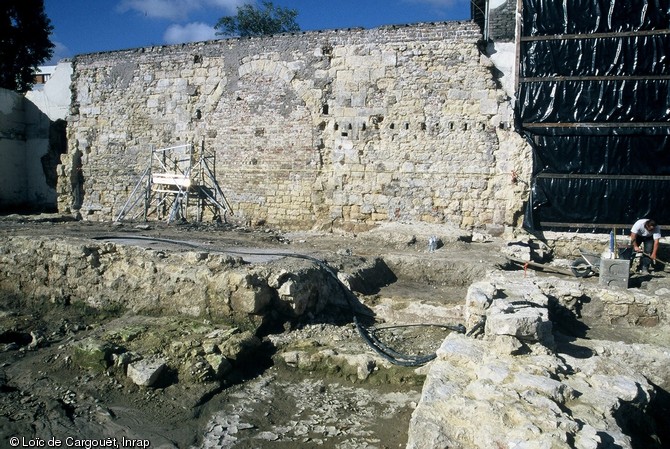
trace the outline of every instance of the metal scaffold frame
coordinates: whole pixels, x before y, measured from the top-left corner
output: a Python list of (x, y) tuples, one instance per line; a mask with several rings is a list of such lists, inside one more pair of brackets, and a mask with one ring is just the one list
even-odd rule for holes
[[(115, 220), (120, 221), (128, 218), (134, 220), (142, 216), (146, 222), (152, 217), (161, 220), (167, 219), (168, 223), (177, 220), (187, 220), (195, 207), (196, 221), (202, 221), (206, 210), (210, 211), (214, 220), (225, 221), (227, 213), (234, 214), (220, 187), (215, 176), (216, 162), (216, 153), (206, 151), (203, 141), (197, 150), (190, 144), (151, 150), (150, 161)], [(139, 207), (143, 200), (143, 208)]]

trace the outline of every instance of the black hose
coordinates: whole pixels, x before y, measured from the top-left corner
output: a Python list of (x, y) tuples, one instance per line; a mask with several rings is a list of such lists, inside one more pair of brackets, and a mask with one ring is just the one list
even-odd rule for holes
[(474, 334), (483, 328), (484, 327), (486, 320), (485, 322), (485, 317), (481, 317), (483, 318), (466, 334), (469, 337), (477, 334)]
[[(369, 328), (362, 324), (358, 317), (364, 313), (357, 312), (359, 300), (339, 279), (336, 272), (324, 261), (312, 256), (296, 253), (260, 252), (230, 250), (216, 250), (221, 252), (242, 255), (259, 255), (288, 257), (312, 261), (331, 275), (344, 294), (355, 325), (359, 334), (369, 347), (382, 357), (395, 365), (410, 367), (421, 366), (436, 358), (436, 352), (425, 355), (410, 355), (397, 352), (379, 340), (375, 334), (377, 329), (373, 327)], [(96, 240), (131, 239), (162, 242), (172, 244), (177, 244), (197, 249), (204, 249), (211, 250), (210, 247), (179, 240), (132, 235), (134, 236), (103, 236), (93, 237)], [(386, 329), (406, 327), (438, 327), (465, 334), (466, 328), (461, 324), (455, 325), (427, 324), (409, 324), (384, 327), (379, 329)], [(480, 323), (467, 334), (472, 334), (478, 327)]]

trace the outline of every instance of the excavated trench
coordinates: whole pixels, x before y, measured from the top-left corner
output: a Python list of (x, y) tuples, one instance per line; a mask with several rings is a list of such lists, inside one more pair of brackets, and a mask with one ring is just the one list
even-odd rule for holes
[[(423, 375), (410, 367), (397, 366), (379, 358), (364, 341), (352, 321), (352, 304), (342, 299), (342, 284), (352, 288), (353, 305), (365, 325), (440, 324), (376, 330), (376, 336), (403, 354), (423, 356), (434, 352), (452, 325), (460, 322), (459, 306), (468, 283), (465, 272), (452, 279), (445, 274), (453, 270), (442, 255), (431, 254), (432, 261), (417, 269), (409, 268), (425, 257), (424, 251), (383, 257), (357, 256), (340, 247), (295, 249), (273, 236), (255, 235), (250, 239), (204, 238), (165, 232), (109, 232), (109, 228), (84, 224), (63, 230), (52, 224), (45, 227), (13, 222), (5, 229), (1, 254), (3, 303), (0, 332), (0, 387), (4, 393), (0, 406), (0, 436), (4, 440), (14, 436), (41, 441), (77, 436), (92, 439), (123, 436), (148, 440), (156, 447), (262, 447), (265, 440), (278, 447), (371, 447), (404, 445), (408, 421), (419, 398)], [(254, 331), (231, 362), (234, 368), (218, 380), (208, 364), (215, 358), (207, 339), (220, 325), (220, 318), (203, 319), (187, 314), (200, 309), (215, 318), (214, 304), (199, 301), (202, 288), (230, 290), (231, 307), (263, 291), (268, 290), (277, 311), (244, 323), (233, 323), (243, 334)], [(132, 384), (119, 362), (126, 356), (165, 357), (168, 365), (158, 383), (148, 388)], [(311, 360), (292, 363), (296, 347), (312, 353)], [(199, 269), (205, 265), (214, 285), (204, 285)], [(230, 270), (244, 273), (229, 279), (223, 275)], [(447, 305), (450, 312), (441, 315), (434, 312)], [(242, 286), (232, 292), (232, 278)], [(94, 346), (93, 355), (80, 352)]]
[[(389, 363), (364, 341), (352, 318), (353, 313), (392, 353), (422, 357), (432, 354), (456, 325), (463, 324), (465, 298), (468, 287), (492, 271), (515, 268), (490, 245), (455, 241), (432, 253), (421, 247), (385, 247), (378, 242), (287, 241), (278, 236), (259, 233), (244, 239), (167, 232), (163, 229), (114, 233), (96, 228), (91, 232), (77, 231), (63, 239), (61, 230), (49, 229), (22, 250), (5, 245), (2, 254), (6, 274), (1, 283), (5, 294), (0, 333), (0, 388), (6, 393), (0, 404), (0, 434), (5, 439), (16, 435), (37, 438), (74, 435), (91, 438), (122, 435), (150, 440), (155, 447), (289, 447), (293, 448), (404, 447), (410, 416), (418, 401), (425, 371)], [(247, 323), (256, 336), (242, 342), (250, 345), (232, 360), (233, 370), (217, 380), (208, 364), (220, 354), (208, 339), (218, 327), (211, 302), (201, 309), (197, 293), (206, 286), (190, 270), (209, 263), (208, 276), (218, 276), (215, 287), (226, 285), (219, 271), (267, 267), (235, 278), (253, 278), (247, 286), (230, 293), (231, 297), (270, 285), (270, 301), (279, 311)], [(163, 354), (170, 364), (161, 383), (149, 388), (134, 385), (115, 364), (98, 371), (73, 364), (73, 344), (93, 338), (107, 340), (132, 352)], [(566, 344), (574, 344), (576, 337), (597, 338), (596, 332), (609, 327), (597, 320), (603, 304), (585, 296), (580, 299), (586, 320), (571, 316), (580, 335), (567, 335)], [(667, 424), (668, 393), (660, 386), (653, 407), (660, 424)], [(627, 333), (619, 327), (611, 338), (635, 341), (645, 334), (632, 326)], [(171, 310), (162, 302), (169, 294), (187, 298)], [(146, 275), (159, 278), (145, 292), (138, 277)], [(27, 271), (42, 282), (39, 287), (17, 277)], [(210, 318), (180, 315), (183, 311), (208, 310)], [(353, 293), (353, 303), (342, 299), (342, 284)], [(5, 287), (10, 286), (17, 292), (30, 291), (30, 298), (13, 296)], [(576, 308), (560, 306), (559, 313), (573, 313)], [(136, 302), (136, 296), (142, 296), (153, 309)], [(33, 268), (10, 265), (34, 262)], [(27, 235), (41, 235), (34, 229), (27, 229)], [(64, 243), (73, 238), (75, 250)], [(89, 276), (92, 272), (101, 279), (93, 282)], [(79, 241), (88, 234), (93, 240)]]

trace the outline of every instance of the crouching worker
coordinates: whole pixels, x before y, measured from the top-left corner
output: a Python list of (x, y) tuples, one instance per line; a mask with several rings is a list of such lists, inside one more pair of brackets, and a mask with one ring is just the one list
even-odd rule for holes
[(661, 230), (654, 220), (650, 219), (640, 219), (632, 226), (630, 235), (631, 243), (635, 252), (644, 252), (641, 264), (641, 272), (648, 275), (650, 262), (656, 260), (659, 243), (661, 236)]

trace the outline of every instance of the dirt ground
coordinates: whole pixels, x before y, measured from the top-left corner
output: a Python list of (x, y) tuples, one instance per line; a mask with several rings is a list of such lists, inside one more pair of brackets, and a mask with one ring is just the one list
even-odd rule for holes
[[(122, 324), (133, 317), (121, 311), (103, 313), (80, 305), (29, 304), (18, 297), (0, 297), (0, 441), (13, 447), (39, 446), (52, 440), (79, 447), (130, 444), (153, 447), (296, 448), (396, 448), (405, 446), (410, 415), (419, 399), (422, 377), (410, 368), (394, 382), (357, 382), (336, 373), (298, 371), (272, 360), (274, 348), (267, 340), (256, 360), (227, 383), (184, 384), (179, 382), (153, 388), (138, 387), (112, 369), (105, 372), (93, 372), (74, 367), (65, 354), (68, 344), (94, 334), (102, 328)], [(167, 224), (163, 223), (113, 225), (108, 223), (80, 222), (48, 217), (5, 217), (0, 220), (0, 242), (10, 235), (40, 235), (60, 239), (73, 237), (139, 236), (190, 242), (230, 249), (288, 250), (336, 262), (338, 253), (367, 255), (402, 253), (426, 266), (433, 263), (423, 244), (380, 247), (379, 241), (360, 239), (353, 235), (294, 233), (220, 225)], [(444, 298), (445, 307), (457, 306), (463, 299), (468, 284), (478, 273), (463, 273), (461, 282), (448, 282), (443, 278), (401, 280), (362, 299), (371, 303), (388, 298)], [(340, 342), (344, 346), (362, 344), (351, 323), (325, 326), (322, 320), (318, 323), (303, 322), (302, 329), (314, 337)], [(465, 243), (457, 239), (444, 248), (456, 259), (476, 260), (491, 267), (504, 260), (486, 244)], [(428, 351), (436, 349), (443, 337), (420, 332), (405, 338)], [(170, 250), (183, 250), (177, 245), (147, 241), (146, 245), (161, 245)]]
[[(104, 313), (79, 305), (31, 304), (18, 297), (3, 296), (0, 303), (0, 439), (13, 447), (38, 446), (51, 440), (76, 446), (133, 443), (155, 447), (220, 447), (253, 448), (260, 447), (389, 448), (404, 447), (410, 415), (419, 399), (422, 378), (408, 367), (402, 381), (389, 383), (357, 383), (337, 373), (305, 373), (272, 361), (272, 347), (268, 348), (236, 378), (225, 384), (212, 383), (184, 385), (177, 383), (157, 388), (140, 388), (112, 369), (102, 373), (84, 370), (73, 365), (66, 355), (69, 344), (95, 334), (102, 328), (122, 325), (133, 318), (122, 311)], [(78, 222), (49, 217), (6, 217), (0, 221), (0, 241), (9, 235), (49, 236), (55, 239), (141, 236), (192, 242), (222, 248), (282, 251), (287, 249), (334, 261), (338, 252), (372, 255), (379, 250), (378, 244), (361, 241), (350, 235), (319, 234), (316, 238), (307, 234), (292, 234), (290, 238), (280, 232), (212, 224), (202, 225), (152, 223), (116, 226), (108, 223)], [(360, 345), (361, 341), (351, 325), (325, 326), (305, 322), (304, 329), (323, 338)], [(141, 241), (132, 244), (161, 245), (165, 250), (177, 251), (190, 249), (164, 242)], [(392, 287), (394, 295), (405, 295), (412, 285)], [(427, 350), (436, 350), (443, 335), (425, 344)], [(435, 288), (423, 285), (428, 292)]]

